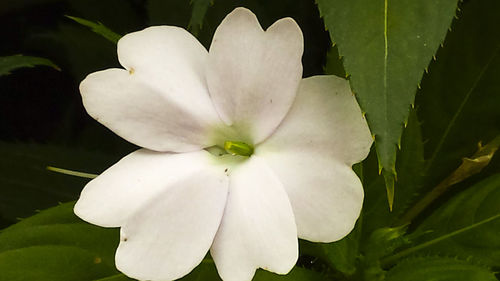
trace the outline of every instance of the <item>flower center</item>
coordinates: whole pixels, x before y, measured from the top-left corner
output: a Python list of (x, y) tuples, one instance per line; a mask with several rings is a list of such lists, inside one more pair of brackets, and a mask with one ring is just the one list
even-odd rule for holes
[(225, 151), (230, 154), (234, 155), (245, 156), (250, 156), (252, 155), (254, 151), (254, 147), (253, 146), (243, 142), (237, 141), (225, 141), (224, 146)]

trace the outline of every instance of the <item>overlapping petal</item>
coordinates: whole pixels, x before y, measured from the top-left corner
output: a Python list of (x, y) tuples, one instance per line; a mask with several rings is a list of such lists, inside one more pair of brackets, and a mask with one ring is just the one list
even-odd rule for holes
[(295, 221), (290, 203), (281, 183), (265, 163), (257, 157), (253, 156), (232, 170), (230, 177), (230, 183), (228, 200), (221, 225), (216, 235), (211, 251), (220, 276), (226, 281), (236, 281), (251, 280), (257, 268), (261, 267), (267, 270), (282, 274), (288, 273), (294, 265), (298, 256), (298, 242)]
[(132, 216), (128, 218), (125, 224), (121, 229), (121, 241), (116, 253), (116, 265), (118, 269), (131, 277), (141, 280), (174, 280), (180, 278), (188, 273), (200, 263), (208, 252), (221, 221), (228, 192), (228, 181), (223, 170), (218, 171), (210, 170), (202, 170), (195, 175), (182, 179), (147, 202)]
[(277, 21), (264, 32), (255, 15), (249, 10), (242, 8), (237, 8), (225, 18), (216, 31), (210, 48), (207, 72), (207, 80), (212, 100), (223, 121), (227, 124), (238, 128), (244, 134), (243, 139), (249, 139), (254, 143), (259, 143), (271, 134), (285, 116), (293, 102), (302, 74), (303, 37), (300, 29), (293, 19), (285, 18)]
[[(222, 168), (212, 166), (213, 157), (207, 151), (201, 151), (177, 154), (162, 153), (141, 149), (128, 155), (86, 185), (82, 192), (74, 210), (79, 217), (93, 224), (108, 227), (116, 227), (125, 225), (135, 213), (146, 206), (152, 206), (151, 199), (160, 196), (169, 196), (170, 189), (189, 179), (196, 181), (200, 189), (205, 188), (204, 178), (197, 179), (200, 173), (212, 173), (215, 180), (225, 176)], [(171, 215), (179, 215), (174, 210)], [(187, 207), (190, 202), (183, 202)], [(220, 188), (225, 188), (223, 183)]]
[(209, 135), (211, 129), (221, 123), (209, 96), (205, 76), (205, 71), (208, 55), (206, 49), (191, 35), (181, 28), (165, 26), (149, 28), (126, 35), (118, 42), (119, 61), (127, 70), (111, 69), (91, 74), (81, 83), (80, 89), (85, 107), (90, 115), (122, 137), (139, 146), (159, 151), (171, 151), (180, 152), (197, 150), (215, 144)]
[(316, 76), (302, 80), (295, 103), (283, 122), (274, 134), (256, 149), (256, 154), (262, 157), (277, 175), (284, 186), (290, 199), (295, 215), (299, 237), (312, 241), (331, 242), (342, 238), (351, 231), (362, 207), (363, 193), (361, 182), (351, 169), (351, 165), (364, 159), (368, 154), (372, 141), (368, 127), (346, 80), (332, 76)]

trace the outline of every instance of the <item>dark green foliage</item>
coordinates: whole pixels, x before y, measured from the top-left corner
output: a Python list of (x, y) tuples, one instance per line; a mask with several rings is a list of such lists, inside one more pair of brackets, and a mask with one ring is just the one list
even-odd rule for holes
[(500, 174), (497, 174), (471, 187), (453, 198), (442, 207), (437, 210), (420, 225), (417, 231), (424, 232), (429, 232), (421, 238), (427, 241), (437, 240), (436, 243), (422, 249), (423, 252), (432, 254), (446, 253), (454, 256), (458, 256), (464, 259), (471, 258), (479, 261), (483, 264), (491, 266), (500, 266), (500, 220), (500, 178)]
[(188, 27), (192, 32), (196, 36), (202, 28), (204, 19), (209, 6), (213, 4), (213, 0), (191, 0), (192, 12), (192, 14), (189, 22)]
[(94, 32), (102, 36), (111, 42), (116, 44), (118, 41), (122, 36), (114, 32), (101, 23), (99, 22), (94, 22), (84, 19), (72, 16), (65, 16), (70, 19), (71, 19), (80, 24), (89, 28)]
[(55, 205), (59, 202), (71, 201), (77, 199), (81, 190), (88, 180), (86, 179), (59, 174), (46, 170), (47, 166), (59, 167), (95, 173), (99, 173), (117, 160), (100, 153), (92, 153), (86, 150), (65, 148), (60, 146), (29, 144), (15, 144), (0, 142), (0, 168), (1, 172), (0, 183), (0, 213), (4, 219), (14, 223), (19, 218), (23, 218), (33, 215), (35, 211)]
[(385, 281), (399, 281), (403, 280), (408, 281), (427, 281), (431, 280), (436, 281), (493, 281), (497, 280), (494, 274), (489, 268), (460, 260), (451, 258), (429, 257), (422, 257), (418, 258), (413, 258), (406, 260), (388, 272)]
[(28, 67), (43, 66), (49, 66), (55, 69), (60, 71), (59, 67), (49, 60), (44, 58), (28, 56), (18, 55), (14, 55), (12, 56), (0, 57), (0, 76), (9, 74), (13, 71), (19, 68)]
[(479, 142), (485, 143), (497, 136), (500, 132), (500, 85), (497, 80), (500, 72), (500, 19), (497, 15), (500, 10), (500, 2), (495, 0), (467, 1), (447, 37), (443, 47), (437, 52), (436, 61), (432, 63), (422, 82), (422, 87), (417, 96), (420, 120), (425, 124), (423, 129), (427, 162), (428, 184), (435, 185), (460, 165), (462, 157), (472, 155), (476, 150)]
[(63, 281), (94, 280), (117, 274), (114, 264), (114, 253), (118, 240), (118, 229), (109, 230), (88, 224), (78, 219), (73, 213), (73, 203), (67, 203), (40, 213), (0, 232), (0, 280), (59, 280)]

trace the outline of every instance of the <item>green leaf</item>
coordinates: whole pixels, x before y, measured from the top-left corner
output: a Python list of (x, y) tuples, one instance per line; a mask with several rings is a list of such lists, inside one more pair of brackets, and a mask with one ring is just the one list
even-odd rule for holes
[(207, 11), (210, 6), (213, 5), (213, 0), (191, 0), (192, 10), (191, 18), (190, 18), (189, 22), (188, 27), (194, 35), (197, 35), (201, 29), (202, 28), (204, 19)]
[(497, 136), (496, 138), (484, 146), (480, 145), (477, 152), (469, 158), (468, 157), (464, 157), (460, 166), (451, 174), (413, 205), (400, 219), (399, 225), (409, 223), (432, 203), (441, 196), (447, 192), (458, 183), (463, 181), (476, 174), (481, 172), (490, 162), (493, 156), (500, 146), (500, 136)]
[(85, 223), (77, 218), (73, 213), (74, 203), (70, 202), (50, 209), (23, 221), (0, 232), (0, 269), (2, 273), (0, 280), (41, 280), (82, 281), (98, 279), (119, 274), (114, 267), (114, 251), (118, 244), (119, 236), (118, 229), (110, 229), (102, 228)]
[(420, 239), (415, 242), (412, 246), (382, 260), (382, 264), (389, 265), (409, 255), (422, 253), (434, 255), (457, 256), (463, 259), (473, 259), (487, 265), (495, 266), (500, 264), (500, 229), (500, 187), (500, 174), (496, 174), (462, 192), (437, 210), (420, 225), (413, 235), (420, 235)]
[(113, 276), (112, 276), (96, 280), (94, 281), (127, 281), (134, 280), (122, 274), (118, 274)]
[(119, 159), (102, 153), (80, 149), (72, 149), (62, 146), (58, 146), (34, 144), (0, 142), (0, 168), (1, 172), (0, 183), (0, 214), (12, 223), (17, 219), (33, 215), (35, 211), (55, 205), (59, 202), (73, 201), (77, 199), (81, 190), (89, 179), (65, 175), (47, 170), (46, 166), (52, 166), (93, 173), (100, 173)]
[[(71, 281), (118, 281), (133, 280), (116, 271), (114, 264), (114, 254), (119, 242), (119, 230), (99, 227), (83, 222), (73, 214), (74, 203), (70, 202), (41, 212), (14, 225), (0, 232), (0, 281), (32, 280)], [(324, 280), (324, 276), (311, 270), (296, 267), (288, 275), (282, 276), (264, 271), (258, 270), (253, 280), (260, 281), (287, 280), (292, 281), (319, 281)], [(181, 280), (187, 281), (220, 280), (213, 262), (210, 258), (206, 258), (199, 266)]]
[(53, 68), (59, 71), (61, 70), (59, 67), (49, 60), (45, 58), (35, 57), (31, 56), (17, 55), (9, 56), (0, 57), (0, 76), (11, 74), (11, 71), (21, 68), (27, 67), (44, 66), (48, 66)]
[(324, 281), (325, 277), (318, 273), (304, 268), (298, 267), (294, 267), (291, 272), (286, 275), (280, 275), (259, 269), (256, 274), (253, 280), (256, 281), (278, 281), (282, 280), (289, 281)]
[(352, 275), (356, 272), (357, 268), (357, 261), (359, 253), (359, 239), (358, 235), (354, 234), (346, 237), (339, 241), (331, 243), (325, 244), (321, 244), (324, 256), (331, 266), (337, 270), (348, 276)]
[(122, 274), (118, 274), (116, 275), (99, 279), (95, 280), (96, 281), (127, 281), (134, 280)]
[(365, 111), (369, 126), (374, 135), (380, 168), (384, 173), (387, 183), (389, 199), (392, 191), (391, 185), (396, 174), (395, 168), (396, 154), (404, 124), (408, 118), (409, 108), (413, 101), (424, 70), (444, 38), (455, 13), (457, 0), (423, 0), (419, 1), (407, 0), (394, 1), (352, 0), (317, 0), (317, 3), (333, 42), (337, 44), (346, 71), (350, 78), (351, 85), (361, 107)]
[[(286, 275), (280, 275), (276, 274), (260, 269), (257, 270), (255, 275), (252, 281), (281, 281), (279, 280), (288, 281), (324, 281), (325, 277), (318, 273), (304, 268), (298, 267), (294, 267), (291, 272)], [(218, 274), (214, 263), (211, 259), (206, 259), (198, 266), (188, 275), (180, 279), (182, 281), (202, 281), (209, 280), (214, 281), (221, 280)]]
[(411, 202), (413, 202), (423, 186), (424, 160), (424, 146), (421, 129), (421, 124), (418, 119), (416, 109), (411, 109), (406, 127), (403, 133), (402, 140), (401, 150), (398, 154), (398, 161), (397, 166), (398, 180), (396, 183), (397, 191), (395, 195), (394, 211), (397, 216), (402, 214), (402, 212), (408, 208)]
[(346, 75), (341, 58), (339, 56), (338, 50), (337, 46), (333, 46), (328, 50), (327, 55), (326, 61), (325, 74), (334, 75), (341, 77), (346, 77)]
[(397, 170), (398, 174), (397, 189), (395, 193), (395, 200), (392, 213), (388, 208), (384, 194), (385, 185), (382, 176), (375, 180), (365, 187), (366, 197), (363, 212), (363, 227), (364, 237), (368, 237), (375, 229), (387, 226), (393, 226), (396, 221), (416, 198), (422, 187), (424, 163), (423, 156), (423, 144), (421, 132), (421, 124), (417, 119), (416, 110), (412, 109), (405, 129), (402, 138), (401, 149), (398, 154)]
[(427, 161), (426, 166), (428, 187), (432, 187), (436, 185), (460, 165), (463, 157), (472, 155), (476, 151), (479, 141), (485, 143), (497, 136), (500, 132), (500, 112), (499, 108), (500, 104), (500, 85), (497, 80), (500, 72), (500, 37), (498, 31), (500, 20), (496, 11), (500, 11), (500, 2), (496, 0), (484, 0), (482, 1), (466, 1), (462, 6), (462, 11), (452, 27), (443, 47), (437, 54), (437, 60), (430, 65), (429, 74), (425, 76), (422, 82), (422, 88), (416, 98), (420, 120), (424, 123), (423, 134), (426, 140), (425, 148)]
[(459, 194), (442, 207), (437, 210), (421, 224), (417, 230), (421, 232), (428, 231), (433, 231), (428, 234), (423, 236), (427, 242), (426, 247), (421, 247), (424, 252), (435, 254), (439, 254), (454, 255), (465, 258), (473, 257), (488, 265), (497, 266), (500, 264), (500, 223), (500, 181), (500, 174), (496, 174), (471, 187), (465, 191)]
[(389, 271), (386, 276), (386, 281), (431, 281), (472, 281), (497, 281), (494, 273), (488, 268), (457, 259), (440, 257), (420, 257), (418, 258), (412, 258), (400, 263)]
[(0, 253), (0, 270), (2, 274), (0, 277), (0, 281), (12, 281), (21, 280), (25, 281), (34, 280), (69, 281), (82, 281), (93, 280), (105, 276), (111, 272), (110, 268), (99, 262), (99, 258), (93, 253), (77, 247), (44, 245), (13, 250)]
[(360, 222), (358, 222), (354, 230), (341, 240), (331, 243), (315, 243), (303, 240), (300, 240), (300, 254), (318, 258), (325, 262), (327, 265), (346, 276), (350, 276), (356, 273), (359, 254), (359, 241), (361, 232), (360, 229)]
[(94, 22), (84, 19), (72, 16), (66, 15), (67, 18), (71, 19), (80, 24), (87, 27), (91, 28), (92, 31), (102, 36), (111, 42), (115, 43), (115, 45), (122, 36), (116, 33), (99, 22)]
[(323, 244), (318, 244), (323, 251), (323, 256), (330, 265), (337, 270), (348, 276), (355, 274), (358, 265), (359, 251), (360, 246), (359, 244), (361, 233), (361, 227), (362, 217), (356, 224), (355, 228), (345, 237), (342, 240), (331, 243)]

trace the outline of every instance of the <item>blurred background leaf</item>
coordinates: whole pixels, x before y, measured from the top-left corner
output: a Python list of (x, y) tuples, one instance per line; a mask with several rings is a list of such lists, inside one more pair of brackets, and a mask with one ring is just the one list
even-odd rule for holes
[(463, 259), (475, 260), (489, 266), (496, 266), (500, 265), (500, 213), (500, 174), (496, 174), (467, 189), (467, 190), (455, 196), (443, 206), (435, 211), (418, 227), (417, 231), (424, 232), (428, 231), (428, 234), (422, 236), (414, 247), (418, 247), (419, 243), (429, 243), (426, 241), (434, 241), (436, 242), (422, 249), (422, 253), (446, 256), (457, 256)]
[(14, 70), (25, 67), (48, 66), (60, 71), (59, 67), (49, 60), (44, 58), (28, 56), (18, 55), (14, 55), (12, 56), (0, 57), (0, 76), (10, 74)]
[(212, 6), (213, 4), (214, 0), (191, 0), (192, 12), (192, 14), (188, 24), (188, 28), (194, 35), (198, 35), (199, 31), (203, 27), (203, 23), (205, 18), (206, 13), (211, 4)]
[(469, 281), (473, 280), (480, 281), (493, 281), (497, 280), (493, 271), (486, 267), (476, 264), (472, 264), (465, 261), (451, 258), (431, 257), (424, 257), (408, 259), (395, 267), (388, 272), (385, 281), (399, 281), (403, 280), (408, 281), (427, 281), (431, 280), (436, 281)]
[(88, 224), (78, 219), (73, 213), (73, 203), (68, 203), (52, 208), (28, 219), (22, 221), (15, 225), (0, 232), (0, 280), (4, 281), (17, 280), (40, 280), (83, 281), (94, 280), (118, 274), (114, 264), (114, 252), (118, 242), (119, 229), (106, 229)]
[[(500, 19), (494, 11), (500, 11), (500, 2), (495, 0), (465, 1), (442, 49), (437, 52), (437, 60), (430, 65), (429, 74), (424, 76), (421, 89), (417, 95), (418, 114), (423, 124), (423, 134), (425, 142), (426, 171), (428, 175), (426, 182), (428, 188), (436, 185), (460, 165), (463, 157), (470, 157), (476, 150), (479, 142), (486, 143), (500, 134), (500, 85), (497, 80), (500, 72)], [(492, 172), (500, 170), (498, 155), (487, 169)]]
[(80, 24), (89, 28), (94, 32), (102, 36), (111, 42), (116, 44), (118, 41), (122, 36), (116, 33), (108, 28), (103, 24), (99, 22), (93, 22), (85, 19), (72, 16), (66, 15), (67, 18), (71, 19)]
[(77, 199), (82, 188), (90, 180), (82, 178), (55, 173), (47, 170), (46, 166), (62, 167), (75, 170), (96, 173), (100, 173), (117, 160), (112, 157), (102, 153), (97, 153), (86, 150), (49, 145), (13, 143), (0, 142), (0, 153), (2, 157), (0, 164), (1, 175), (0, 180), (0, 212), (4, 220), (4, 224), (16, 222), (18, 218), (23, 218), (33, 215), (35, 211), (56, 205), (60, 202), (71, 201)]

